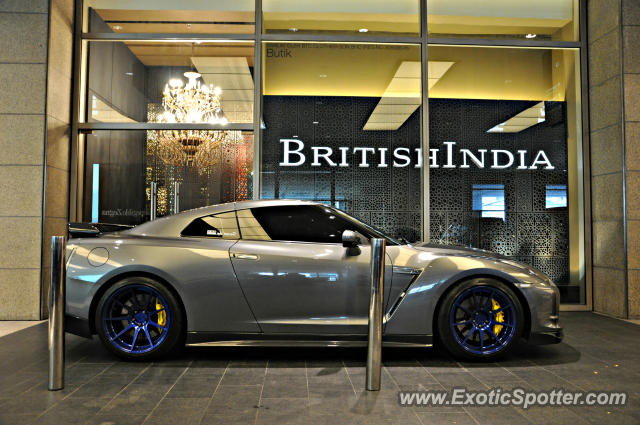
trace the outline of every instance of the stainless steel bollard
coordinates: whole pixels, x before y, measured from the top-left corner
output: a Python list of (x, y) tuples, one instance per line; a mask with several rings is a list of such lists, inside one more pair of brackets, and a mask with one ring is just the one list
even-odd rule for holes
[(157, 183), (155, 182), (151, 182), (150, 185), (150, 219), (151, 221), (156, 219), (157, 205)]
[(381, 359), (382, 337), (382, 326), (383, 322), (382, 318), (384, 270), (385, 264), (386, 239), (371, 238), (370, 285), (370, 297), (368, 347), (366, 373), (366, 389), (369, 391), (379, 391), (381, 380)]
[(180, 186), (181, 186), (180, 182), (176, 181), (174, 183), (174, 214), (176, 214), (180, 212)]
[(61, 236), (53, 236), (51, 240), (51, 278), (49, 292), (49, 318), (48, 337), (49, 359), (49, 370), (48, 389), (52, 391), (64, 389), (64, 371), (65, 349), (64, 324), (66, 289), (65, 238)]

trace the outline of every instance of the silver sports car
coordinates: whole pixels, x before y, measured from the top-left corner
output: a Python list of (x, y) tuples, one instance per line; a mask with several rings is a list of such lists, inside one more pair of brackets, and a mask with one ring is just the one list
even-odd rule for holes
[(71, 233), (97, 233), (90, 237), (72, 238), (67, 246), (67, 331), (87, 337), (97, 333), (109, 351), (128, 359), (161, 356), (185, 345), (270, 345), (349, 346), (366, 344), (368, 330), (370, 238), (385, 238), (387, 242), (384, 287), (384, 344), (396, 346), (428, 346), (438, 342), (457, 358), (488, 359), (507, 353), (521, 339), (543, 343), (560, 342), (563, 333), (558, 321), (559, 291), (548, 277), (531, 267), (482, 250), (401, 243), (337, 209), (313, 201), (263, 200), (223, 204), (188, 211), (120, 231), (100, 233), (97, 229), (76, 229)]

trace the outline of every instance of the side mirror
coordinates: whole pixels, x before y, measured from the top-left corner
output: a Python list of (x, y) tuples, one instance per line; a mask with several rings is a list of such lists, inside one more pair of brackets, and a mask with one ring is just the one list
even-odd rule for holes
[(360, 244), (361, 244), (361, 239), (357, 236), (356, 232), (348, 230), (345, 230), (342, 234), (342, 243), (343, 247), (351, 248), (356, 247)]

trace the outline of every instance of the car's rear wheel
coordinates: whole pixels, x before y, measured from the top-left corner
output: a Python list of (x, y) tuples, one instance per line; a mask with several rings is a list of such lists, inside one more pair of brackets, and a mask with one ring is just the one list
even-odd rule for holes
[(443, 346), (455, 357), (468, 360), (489, 360), (508, 353), (519, 341), (523, 331), (524, 319), (523, 308), (513, 290), (502, 282), (488, 278), (476, 278), (461, 283), (446, 294), (438, 312), (437, 322), (439, 339)]
[(107, 290), (101, 298), (96, 309), (96, 330), (102, 341), (109, 350), (122, 358), (130, 360), (155, 358), (163, 356), (177, 348), (181, 343), (183, 336), (183, 312), (180, 304), (173, 293), (158, 281), (145, 277), (128, 277), (116, 283)]

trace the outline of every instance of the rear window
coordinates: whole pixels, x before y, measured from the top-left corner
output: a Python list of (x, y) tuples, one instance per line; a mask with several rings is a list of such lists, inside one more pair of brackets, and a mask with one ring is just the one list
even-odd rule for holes
[(210, 238), (223, 239), (239, 239), (239, 234), (235, 212), (229, 212), (220, 214), (201, 217), (194, 220), (181, 232), (181, 236)]

